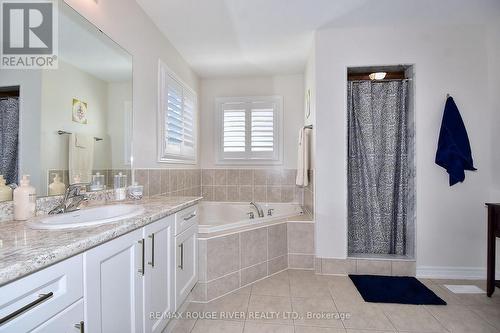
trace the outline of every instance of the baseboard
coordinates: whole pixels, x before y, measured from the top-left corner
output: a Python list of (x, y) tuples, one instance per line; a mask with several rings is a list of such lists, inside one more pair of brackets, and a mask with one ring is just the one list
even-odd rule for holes
[[(481, 267), (461, 267), (439, 266), (417, 266), (417, 277), (420, 278), (448, 279), (486, 279), (486, 269)], [(500, 271), (497, 270), (496, 272), (497, 280), (500, 275)]]

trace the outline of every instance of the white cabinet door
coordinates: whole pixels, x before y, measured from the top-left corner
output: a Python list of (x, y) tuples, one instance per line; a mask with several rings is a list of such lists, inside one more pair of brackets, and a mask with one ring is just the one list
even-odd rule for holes
[(143, 312), (142, 301), (144, 265), (144, 252), (145, 246), (141, 228), (87, 251), (84, 255), (84, 289), (85, 311), (85, 331), (93, 333), (108, 333), (143, 332)]
[(162, 332), (166, 326), (168, 321), (168, 314), (175, 311), (174, 306), (175, 297), (174, 288), (174, 269), (175, 265), (174, 250), (174, 216), (170, 216), (165, 218), (144, 227), (144, 237), (146, 241), (146, 269), (144, 283), (144, 332)]
[(85, 332), (85, 328), (83, 320), (84, 310), (83, 300), (81, 299), (75, 303), (52, 318), (47, 321), (31, 332), (32, 333), (78, 333)]
[(197, 233), (197, 225), (194, 225), (176, 237), (176, 280), (175, 284), (176, 294), (176, 300), (175, 305), (177, 310), (180, 307), (187, 297), (191, 290), (195, 285), (198, 279), (197, 262), (198, 262)]

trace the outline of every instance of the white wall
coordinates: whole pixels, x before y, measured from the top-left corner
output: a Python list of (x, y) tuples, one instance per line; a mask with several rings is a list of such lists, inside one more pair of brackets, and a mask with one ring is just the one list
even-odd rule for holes
[(0, 87), (13, 86), (20, 86), (20, 94), (19, 103), (20, 113), (19, 162), (19, 174), (29, 174), (31, 177), (31, 182), (37, 190), (44, 188), (44, 180), (40, 176), (39, 170), (40, 156), (40, 121), (41, 91), (40, 87), (41, 81), (41, 71), (34, 70), (0, 69)]
[(126, 82), (112, 82), (108, 83), (107, 88), (108, 105), (107, 106), (107, 131), (111, 140), (110, 141), (111, 146), (110, 149), (112, 169), (119, 169), (130, 168), (128, 161), (130, 161), (130, 156), (126, 156), (125, 146), (127, 145), (126, 138), (126, 127), (128, 123), (126, 119), (128, 105), (131, 105), (132, 87), (132, 83), (128, 81)]
[[(437, 271), (460, 274), (469, 271), (471, 275), (484, 273), (486, 258), (486, 212), (484, 203), (490, 199), (489, 195), (492, 179), (492, 146), (491, 133), (492, 111), (488, 102), (488, 89), (484, 89), (488, 79), (487, 52), (485, 29), (479, 26), (452, 26), (448, 27), (428, 26), (401, 26), (396, 29), (379, 27), (319, 30), (316, 34), (316, 82), (317, 88), (316, 139), (316, 185), (317, 255), (321, 257), (345, 258), (347, 254), (346, 161), (346, 67), (351, 66), (406, 64), (415, 64), (416, 107), (417, 221), (416, 257), (419, 270), (430, 268), (432, 273)], [(477, 172), (466, 172), (466, 179), (464, 183), (449, 187), (446, 171), (436, 165), (434, 160), (446, 92), (454, 96), (460, 110), (469, 134)]]
[[(41, 158), (40, 162), (42, 177), (47, 178), (47, 170), (52, 169), (68, 170), (68, 135), (56, 135), (58, 130), (104, 138), (105, 139), (94, 143), (94, 169), (111, 169), (110, 140), (107, 136), (108, 90), (107, 83), (69, 64), (60, 61), (58, 70), (47, 70), (42, 72), (41, 134), (40, 138), (42, 145)], [(87, 103), (88, 110), (87, 115), (88, 124), (82, 124), (72, 121), (72, 101), (74, 97)]]
[(158, 62), (160, 58), (185, 82), (198, 93), (198, 78), (171, 43), (166, 39), (134, 0), (114, 0), (98, 1), (97, 5), (94, 1), (64, 0), (70, 5), (129, 52), (133, 57), (133, 99), (134, 121), (133, 142), (134, 168), (144, 168), (167, 167), (165, 164), (157, 163), (156, 134), (156, 129), (158, 90)]
[[(310, 89), (310, 114), (308, 118), (306, 113), (307, 111), (307, 102), (305, 105), (304, 120), (304, 124), (309, 125), (313, 124), (313, 128), (315, 128), (316, 120), (316, 98), (317, 94), (316, 87), (316, 74), (315, 49), (314, 44), (307, 60), (304, 77), (305, 87), (305, 94)], [(315, 130), (308, 132), (310, 136), (310, 169), (315, 169)]]
[[(216, 152), (214, 140), (215, 100), (218, 97), (229, 97), (279, 95), (283, 96), (284, 102), (283, 110), (284, 132), (284, 158), (282, 167), (291, 169), (296, 168), (297, 156), (297, 149), (298, 129), (303, 126), (304, 102), (304, 77), (301, 73), (300, 75), (291, 75), (268, 77), (232, 78), (210, 79), (205, 79), (201, 81), (201, 96), (200, 100), (201, 116), (201, 168), (212, 168), (217, 167), (215, 163), (216, 159)], [(239, 165), (234, 168), (241, 168), (250, 167), (247, 165)], [(224, 168), (233, 166), (224, 165)]]

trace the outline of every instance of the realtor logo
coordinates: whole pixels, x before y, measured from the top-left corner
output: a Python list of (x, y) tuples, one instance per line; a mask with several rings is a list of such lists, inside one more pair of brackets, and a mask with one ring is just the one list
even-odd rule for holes
[(2, 43), (0, 68), (35, 69), (45, 68), (43, 69), (57, 68), (57, 13), (58, 5), (56, 0), (34, 0), (28, 1), (20, 0), (16, 1), (12, 0), (1, 0), (1, 17), (2, 19), (1, 30)]

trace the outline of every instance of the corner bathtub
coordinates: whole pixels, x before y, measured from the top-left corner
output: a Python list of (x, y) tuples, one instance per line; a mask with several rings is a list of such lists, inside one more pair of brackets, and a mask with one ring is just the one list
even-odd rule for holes
[[(264, 218), (259, 218), (256, 209), (248, 203), (234, 202), (218, 202), (202, 201), (199, 205), (198, 215), (199, 217), (199, 233), (208, 233), (226, 231), (233, 229), (267, 222), (271, 222), (290, 217), (304, 214), (300, 205), (295, 203), (259, 203), (264, 212)], [(249, 219), (248, 212), (254, 212), (255, 219)], [(274, 209), (272, 216), (267, 215), (269, 209)]]

